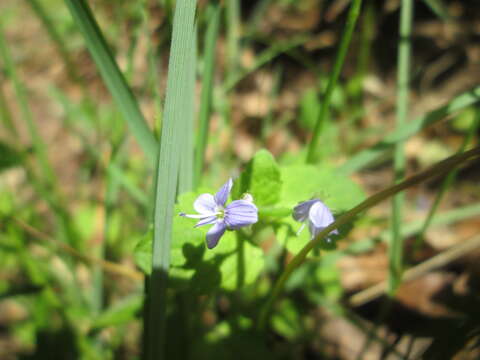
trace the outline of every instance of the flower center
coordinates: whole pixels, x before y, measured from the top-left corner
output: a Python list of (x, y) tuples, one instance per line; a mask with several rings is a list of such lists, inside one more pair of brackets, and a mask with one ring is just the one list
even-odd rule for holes
[(216, 206), (215, 209), (215, 215), (218, 217), (216, 218), (223, 219), (225, 216), (225, 210), (223, 206)]

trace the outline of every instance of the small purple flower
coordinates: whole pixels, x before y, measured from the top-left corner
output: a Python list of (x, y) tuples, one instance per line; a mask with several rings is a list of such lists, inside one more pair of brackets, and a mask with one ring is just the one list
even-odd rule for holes
[[(314, 199), (299, 203), (293, 210), (293, 217), (296, 221), (303, 222), (308, 221), (309, 228), (312, 240), (316, 237), (318, 233), (319, 233), (333, 222), (334, 222), (334, 216), (330, 210), (323, 202), (318, 199)], [(301, 227), (297, 233), (297, 235), (304, 229), (305, 222)], [(335, 228), (329, 235), (333, 234), (338, 235), (338, 232)]]
[(229, 196), (233, 183), (232, 179), (229, 179), (220, 189), (215, 195), (205, 193), (198, 196), (193, 205), (194, 209), (200, 214), (196, 215), (190, 215), (180, 212), (180, 216), (200, 219), (195, 227), (211, 224), (214, 224), (207, 233), (206, 238), (207, 246), (210, 250), (217, 245), (219, 240), (227, 229), (236, 229), (256, 223), (258, 220), (258, 209), (254, 204), (250, 195), (245, 196), (243, 200), (235, 200), (225, 207), (225, 204)]

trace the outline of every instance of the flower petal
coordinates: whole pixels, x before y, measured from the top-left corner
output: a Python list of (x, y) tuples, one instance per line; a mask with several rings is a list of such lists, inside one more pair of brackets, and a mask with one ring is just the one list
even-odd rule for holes
[(228, 228), (235, 229), (255, 223), (258, 221), (258, 210), (256, 206), (252, 203), (248, 201), (244, 200), (235, 200), (226, 207), (225, 212), (225, 222)]
[(233, 181), (230, 177), (228, 180), (220, 189), (215, 195), (215, 201), (217, 205), (224, 206), (227, 200), (233, 185)]
[(206, 235), (206, 240), (208, 249), (212, 249), (213, 248), (217, 245), (219, 240), (226, 230), (226, 226), (224, 221), (220, 220), (215, 223), (209, 230)]
[(294, 207), (292, 217), (297, 221), (301, 222), (305, 221), (308, 217), (310, 209), (315, 203), (321, 201), (317, 199), (313, 199), (311, 200), (305, 201), (300, 203), (296, 206)]
[(312, 222), (314, 226), (318, 228), (320, 227), (324, 228), (331, 224), (334, 220), (333, 215), (327, 206), (322, 202), (319, 199), (316, 203), (311, 206), (309, 213), (309, 218), (310, 222)]
[(195, 226), (196, 227), (202, 226), (208, 224), (215, 224), (213, 223), (217, 222), (217, 218), (214, 214), (213, 216), (208, 216), (201, 219)]
[(215, 213), (215, 211), (216, 203), (213, 195), (211, 194), (206, 193), (199, 196), (198, 196), (193, 205), (194, 208), (198, 213), (203, 214), (211, 214)]
[[(316, 203), (311, 206), (309, 213), (309, 229), (312, 236), (312, 239), (316, 237), (318, 233), (334, 222), (334, 217), (329, 208), (322, 202), (319, 199)], [(338, 231), (336, 229), (329, 233), (332, 234), (338, 234)]]

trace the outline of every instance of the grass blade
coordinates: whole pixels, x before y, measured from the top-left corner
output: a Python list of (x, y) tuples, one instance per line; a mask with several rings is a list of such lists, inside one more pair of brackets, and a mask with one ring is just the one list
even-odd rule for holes
[(349, 11), (347, 21), (345, 27), (336, 57), (332, 73), (329, 79), (326, 91), (322, 99), (319, 114), (313, 131), (312, 138), (308, 146), (307, 159), (306, 159), (308, 163), (314, 163), (316, 160), (316, 153), (319, 139), (322, 127), (328, 116), (329, 107), (333, 91), (337, 83), (348, 49), (352, 37), (356, 22), (360, 12), (361, 0), (353, 0)]
[[(398, 51), (397, 95), (396, 124), (396, 129), (401, 129), (406, 122), (408, 114), (408, 108), (410, 60), (411, 46), (411, 32), (413, 13), (413, 5), (412, 0), (402, 0), (401, 6), (400, 25), (400, 35)], [(403, 263), (403, 239), (401, 235), (402, 217), (402, 210), (405, 200), (404, 193), (399, 193), (392, 198), (392, 218), (391, 225), (392, 237), (389, 247), (389, 292), (392, 296), (401, 281)], [(404, 141), (400, 141), (395, 145), (394, 154), (394, 183), (398, 183), (403, 180), (405, 173), (406, 159), (404, 151)]]
[(406, 140), (420, 131), (437, 122), (463, 109), (476, 103), (480, 100), (480, 87), (477, 87), (456, 97), (446, 104), (432, 111), (409, 122), (400, 128), (385, 136), (383, 140), (353, 156), (338, 169), (345, 174), (350, 174), (363, 168), (382, 157), (388, 151), (390, 151), (397, 142)]
[(43, 5), (37, 0), (25, 0), (29, 5), (42, 23), (50, 37), (53, 42), (57, 48), (60, 56), (71, 79), (77, 82), (81, 80), (79, 75), (74, 64), (66, 46), (65, 47), (66, 42), (62, 40), (61, 36), (56, 29)]
[(209, 122), (211, 113), (211, 109), (213, 86), (213, 78), (215, 62), (215, 50), (219, 31), (220, 13), (220, 6), (217, 4), (212, 8), (209, 23), (205, 37), (205, 47), (203, 57), (203, 63), (202, 90), (200, 103), (199, 120), (199, 125), (196, 142), (195, 163), (195, 186), (199, 185), (204, 164), (206, 147), (208, 142), (208, 138)]
[(151, 360), (163, 358), (163, 351), (166, 338), (165, 324), (166, 320), (166, 292), (169, 266), (170, 262), (170, 249), (172, 230), (173, 211), (179, 170), (180, 153), (183, 149), (179, 148), (183, 134), (185, 117), (189, 115), (185, 107), (182, 98), (189, 90), (188, 80), (191, 75), (188, 66), (188, 58), (191, 54), (190, 46), (193, 42), (194, 28), (195, 0), (177, 0), (174, 16), (171, 50), (169, 62), (165, 109), (163, 118), (160, 150), (158, 158), (154, 219), (154, 232), (152, 262), (152, 273), (149, 281), (148, 294), (148, 311), (146, 312), (147, 330), (146, 338), (147, 358)]
[(239, 66), (240, 46), (239, 42), (240, 38), (240, 5), (239, 0), (230, 0), (225, 3), (226, 9), (225, 14), (226, 16), (225, 20), (227, 29), (226, 31), (227, 51), (227, 67), (228, 71), (227, 79), (236, 78), (239, 70)]
[(25, 88), (17, 73), (14, 61), (7, 44), (3, 28), (3, 19), (0, 18), (0, 58), (4, 64), (5, 69), (13, 84), (16, 96), (20, 106), (21, 114), (26, 124), (33, 147), (48, 186), (54, 187), (55, 181), (56, 183), (54, 172), (49, 162), (47, 152), (47, 148), (40, 135), (36, 125), (29, 105), (27, 99), (27, 93)]
[(85, 0), (65, 0), (65, 1), (76, 23), (83, 35), (87, 46), (97, 66), (104, 81), (121, 113), (128, 124), (133, 134), (148, 158), (153, 164), (156, 159), (157, 149), (157, 143), (144, 118), (140, 111), (139, 107), (118, 66), (113, 57), (111, 52), (93, 15)]
[[(433, 219), (434, 216), (444, 194), (450, 187), (455, 180), (458, 170), (454, 170), (450, 172), (442, 183), (433, 203), (418, 234), (415, 244), (414, 249), (418, 250), (423, 242), (424, 236)], [(480, 123), (480, 111), (477, 110), (474, 121), (472, 123), (468, 133), (459, 149), (457, 153), (462, 153), (473, 138), (477, 131), (479, 127)]]
[(196, 66), (197, 48), (196, 35), (197, 31), (195, 26), (194, 33), (191, 37), (190, 53), (187, 59), (186, 68), (187, 66), (188, 75), (186, 87), (187, 89), (183, 96), (185, 116), (183, 122), (184, 127), (182, 139), (183, 141), (180, 154), (180, 162), (179, 185), (178, 192), (179, 194), (193, 190), (194, 172), (193, 174), (194, 160), (194, 145), (193, 132), (195, 120), (195, 96), (196, 74)]

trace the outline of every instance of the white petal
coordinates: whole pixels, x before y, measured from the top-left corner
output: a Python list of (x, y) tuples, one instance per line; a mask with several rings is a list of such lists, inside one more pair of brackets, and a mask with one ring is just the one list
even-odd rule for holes
[(323, 202), (319, 201), (311, 206), (309, 213), (309, 221), (317, 228), (324, 228), (331, 224), (334, 220), (333, 214)]
[(216, 205), (213, 194), (204, 193), (206, 194), (201, 194), (195, 201), (193, 205), (194, 208), (198, 213), (203, 214), (210, 214), (215, 213), (215, 209)]

